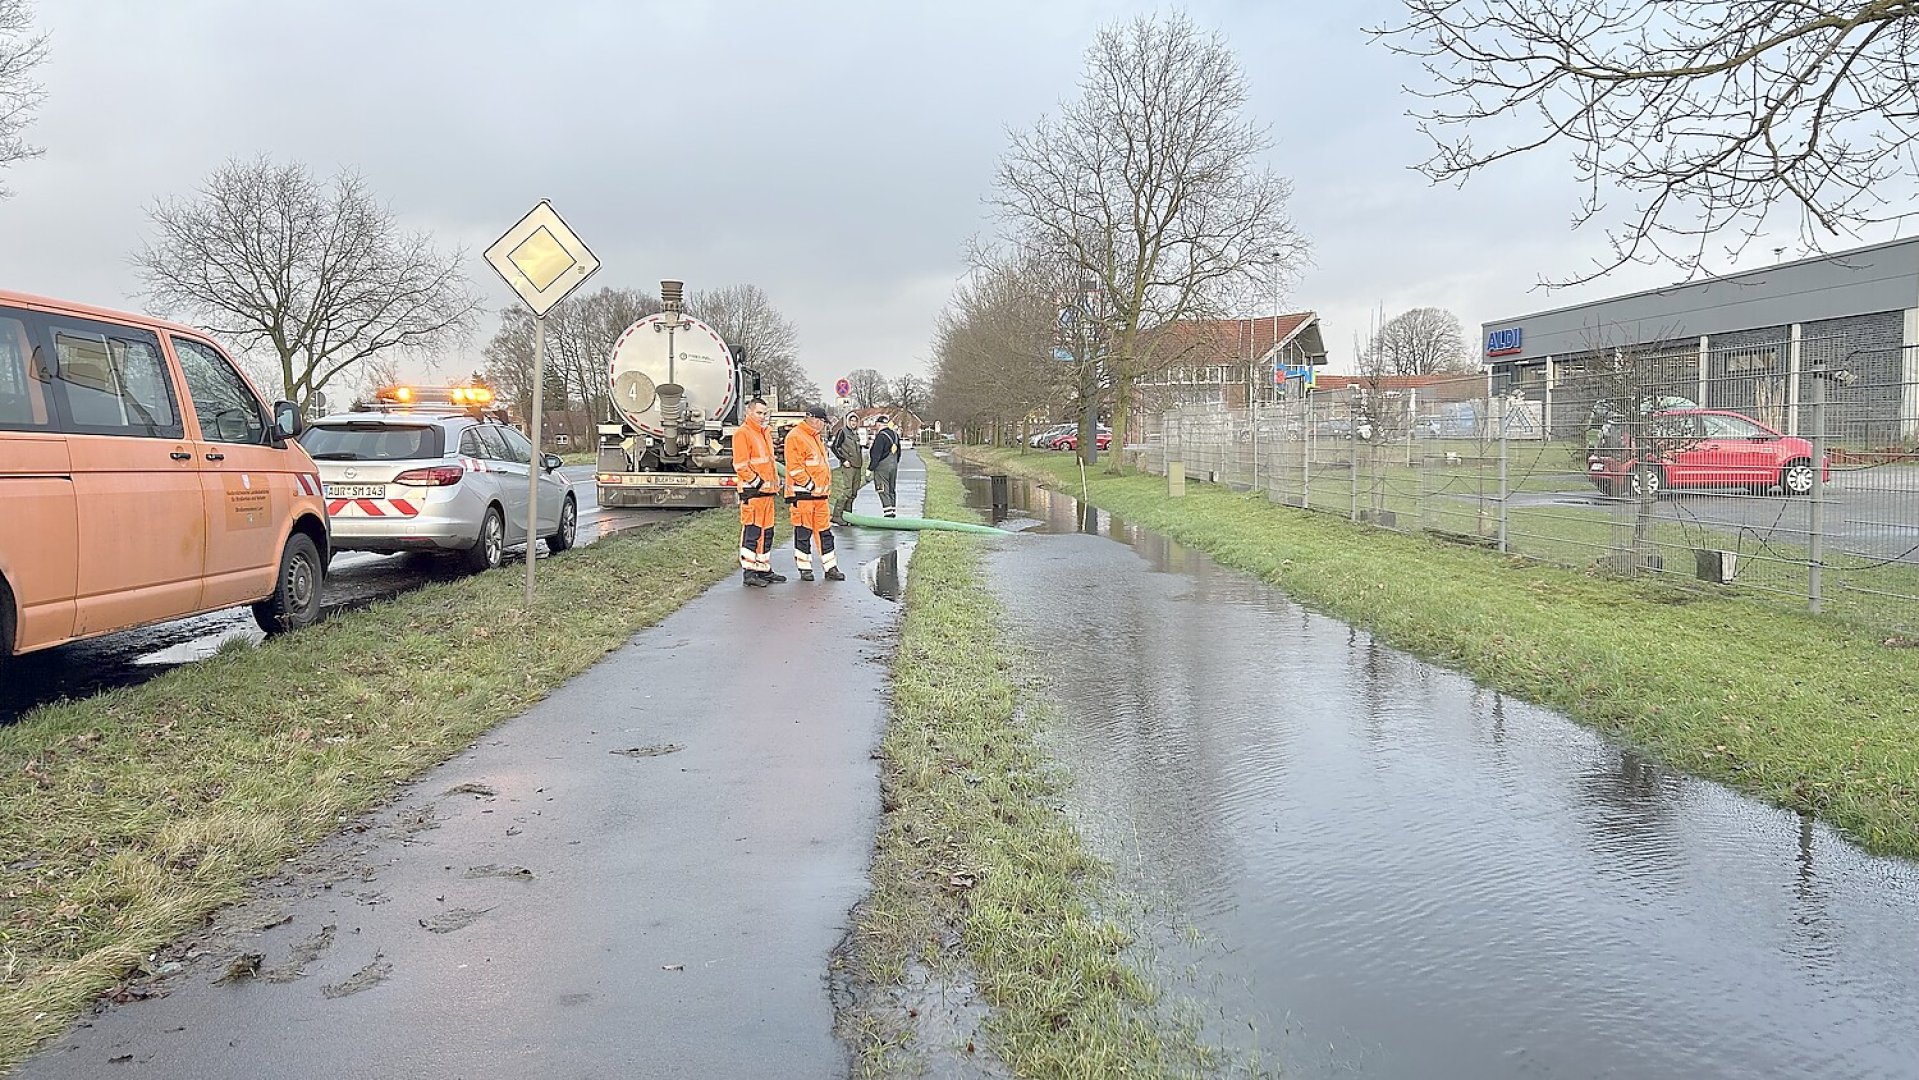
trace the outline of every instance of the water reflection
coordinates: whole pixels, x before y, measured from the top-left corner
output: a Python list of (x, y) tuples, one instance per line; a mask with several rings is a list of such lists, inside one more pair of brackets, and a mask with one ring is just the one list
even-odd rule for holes
[[(1291, 1073), (1437, 1077), (1919, 1076), (1919, 868), (1865, 856), (1818, 825), (1675, 773), (1586, 729), (1416, 660), (1177, 544), (1013, 481), (1007, 511), (1051, 537), (995, 549), (992, 582), (1018, 635), (1042, 658), (1064, 716), (1051, 738), (1074, 776), (1074, 818), (1129, 882), (1165, 905), (1161, 951), (1220, 995), (1219, 1010), (1254, 1024), (1214, 1033), (1272, 1053)], [(1175, 930), (1191, 922), (1212, 945), (1193, 948)]]
[(862, 579), (872, 592), (885, 599), (897, 602), (901, 598), (903, 586), (900, 571), (899, 549), (888, 551), (877, 559), (869, 561), (862, 566)]

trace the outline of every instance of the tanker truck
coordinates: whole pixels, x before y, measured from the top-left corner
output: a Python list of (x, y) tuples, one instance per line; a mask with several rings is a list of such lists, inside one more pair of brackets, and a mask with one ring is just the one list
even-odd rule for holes
[(662, 281), (663, 311), (635, 322), (622, 333), (613, 347), (609, 368), (612, 408), (618, 414), (600, 427), (596, 479), (598, 502), (601, 507), (715, 507), (737, 502), (731, 440), (742, 419), (745, 404), (760, 393), (760, 375), (745, 366), (743, 350), (728, 346), (712, 328), (683, 312), (683, 282)]

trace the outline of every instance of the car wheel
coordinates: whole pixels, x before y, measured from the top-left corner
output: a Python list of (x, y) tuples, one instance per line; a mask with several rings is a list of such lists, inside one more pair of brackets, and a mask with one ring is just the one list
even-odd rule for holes
[(503, 516), (498, 506), (489, 506), (482, 523), (478, 542), (464, 554), (464, 565), (472, 573), (482, 573), (500, 566), (503, 558), (505, 546), (505, 530)]
[(1780, 485), (1788, 497), (1809, 495), (1815, 485), (1816, 477), (1812, 464), (1805, 460), (1796, 460), (1788, 464), (1782, 471)]
[(564, 500), (561, 510), (558, 531), (545, 539), (549, 552), (555, 554), (568, 550), (574, 546), (577, 538), (577, 509), (574, 497), (569, 494)]
[(1662, 470), (1655, 466), (1639, 465), (1632, 470), (1629, 481), (1631, 494), (1646, 498), (1657, 498), (1664, 488), (1664, 478)]
[(314, 541), (303, 533), (295, 533), (287, 540), (280, 562), (274, 590), (267, 598), (252, 605), (251, 609), (257, 624), (269, 635), (301, 629), (316, 621), (320, 613), (324, 566)]

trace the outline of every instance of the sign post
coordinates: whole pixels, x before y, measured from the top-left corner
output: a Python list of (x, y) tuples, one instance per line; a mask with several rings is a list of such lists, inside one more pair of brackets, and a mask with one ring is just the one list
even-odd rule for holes
[(532, 610), (534, 599), (539, 481), (543, 470), (542, 437), (545, 335), (544, 316), (600, 267), (599, 261), (545, 200), (541, 201), (485, 251), (485, 259), (533, 312), (536, 326), (530, 429), (533, 460), (529, 462), (528, 487), (525, 608)]

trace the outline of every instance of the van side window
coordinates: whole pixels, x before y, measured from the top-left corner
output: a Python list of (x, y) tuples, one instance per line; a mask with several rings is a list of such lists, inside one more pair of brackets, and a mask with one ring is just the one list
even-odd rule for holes
[(263, 444), (269, 441), (263, 408), (242, 377), (222, 355), (203, 343), (175, 336), (172, 342), (200, 423), (202, 438), (207, 441), (235, 444)]
[(37, 355), (35, 346), (24, 320), (0, 310), (0, 430), (50, 430), (56, 426), (47, 406), (46, 396), (39, 375), (41, 357)]
[(529, 439), (515, 428), (500, 426), (499, 430), (505, 442), (509, 460), (517, 463), (530, 464), (532, 460), (532, 447)]
[(45, 325), (52, 335), (54, 361), (52, 390), (64, 400), (67, 429), (74, 433), (141, 436), (178, 439), (185, 435), (171, 379), (154, 334), (136, 329), (49, 316)]
[(483, 457), (493, 460), (511, 461), (507, 447), (498, 427), (490, 423), (477, 427), (484, 452)]

